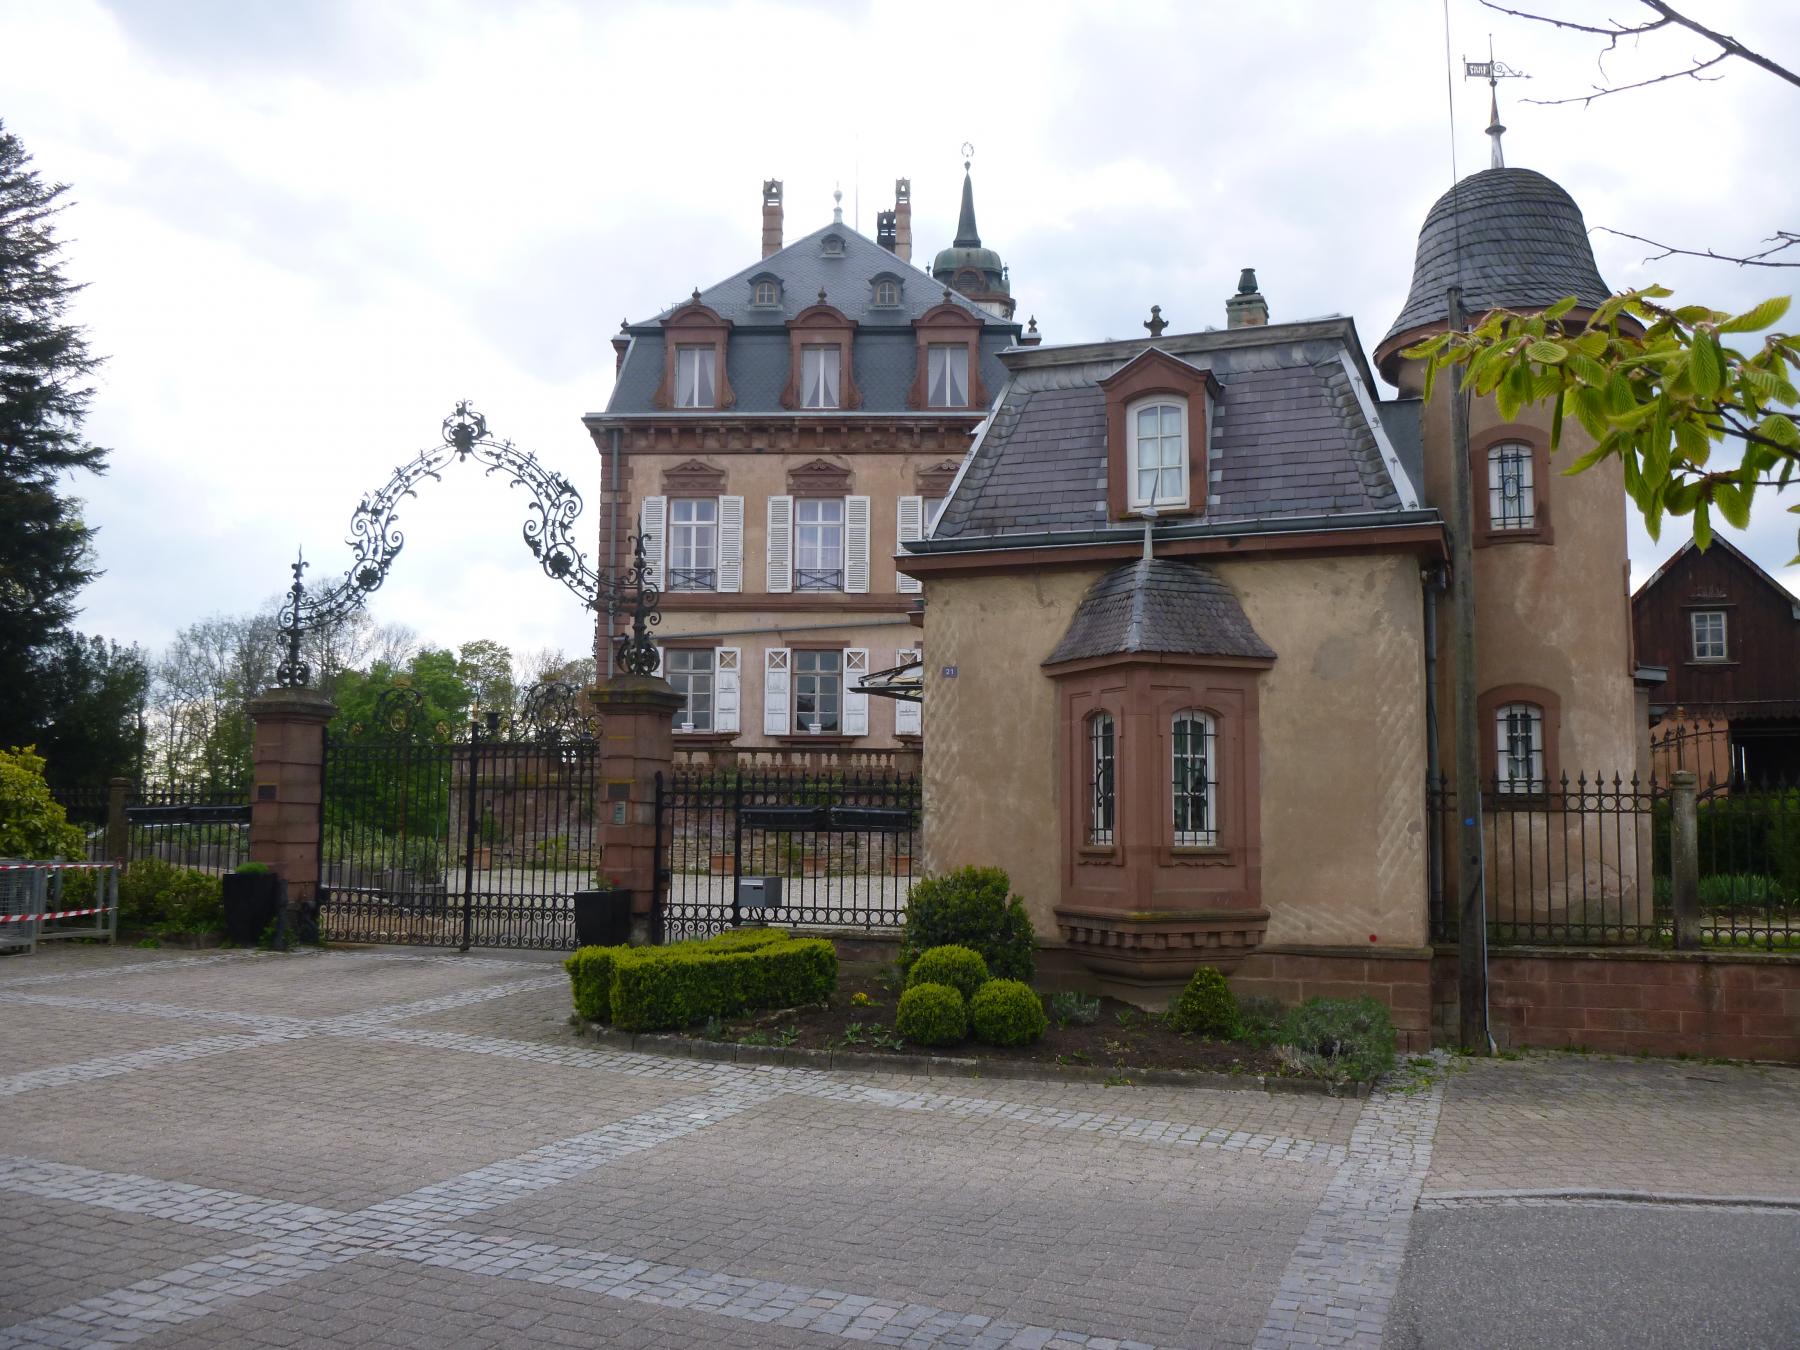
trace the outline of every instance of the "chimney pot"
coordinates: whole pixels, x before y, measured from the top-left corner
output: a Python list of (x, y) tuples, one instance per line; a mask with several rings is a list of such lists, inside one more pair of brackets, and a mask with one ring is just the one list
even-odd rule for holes
[(763, 224), (762, 255), (765, 259), (783, 248), (783, 212), (782, 197), (783, 185), (780, 180), (769, 179), (763, 183)]
[(1241, 270), (1237, 292), (1227, 300), (1227, 328), (1268, 325), (1269, 321), (1269, 312), (1266, 300), (1259, 290), (1254, 268), (1246, 267)]
[(910, 262), (912, 250), (910, 179), (898, 178), (895, 185), (895, 204), (893, 212), (894, 230), (893, 251), (902, 262)]

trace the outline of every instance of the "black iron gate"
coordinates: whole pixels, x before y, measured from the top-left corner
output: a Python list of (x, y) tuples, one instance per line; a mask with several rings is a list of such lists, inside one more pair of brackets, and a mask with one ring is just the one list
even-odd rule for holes
[(373, 719), (327, 740), (322, 808), (319, 927), (324, 940), (445, 946), (573, 949), (573, 892), (593, 887), (599, 868), (599, 750), (595, 728), (578, 714), (574, 689), (556, 684), (533, 690), (513, 723), (493, 717), (464, 728), (425, 724), (422, 699), (414, 690), (396, 689), (384, 694)]
[(709, 935), (749, 920), (834, 928), (895, 929), (903, 925), (917, 857), (920, 799), (918, 778), (900, 773), (802, 772), (780, 767), (685, 769), (658, 778), (656, 816), (659, 856), (658, 911), (663, 941)]

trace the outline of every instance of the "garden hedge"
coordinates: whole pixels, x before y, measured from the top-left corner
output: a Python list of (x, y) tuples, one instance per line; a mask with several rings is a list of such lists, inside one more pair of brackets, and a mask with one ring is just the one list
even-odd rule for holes
[(823, 1002), (836, 989), (837, 955), (831, 942), (776, 929), (731, 930), (715, 938), (657, 947), (588, 947), (579, 949), (566, 961), (576, 1013), (587, 1021), (608, 1022), (629, 1031), (672, 1030), (714, 1017), (731, 1017), (750, 1011)]

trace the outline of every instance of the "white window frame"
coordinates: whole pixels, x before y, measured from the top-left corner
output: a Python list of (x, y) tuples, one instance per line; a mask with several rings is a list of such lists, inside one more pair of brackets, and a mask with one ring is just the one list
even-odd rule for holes
[(1690, 613), (1690, 647), (1693, 660), (1697, 662), (1720, 662), (1728, 660), (1728, 618), (1725, 610), (1695, 610)]
[[(928, 343), (927, 348), (927, 407), (957, 408), (970, 406), (970, 393), (972, 356), (970, 343), (962, 342), (949, 343)], [(960, 385), (955, 378), (955, 368), (949, 364), (951, 353), (960, 353)], [(944, 387), (940, 398), (940, 385)]]
[[(796, 590), (844, 590), (847, 528), (846, 498), (795, 498), (793, 504), (793, 560)], [(820, 574), (832, 572), (839, 574), (836, 587), (800, 586), (800, 573), (805, 572)], [(827, 546), (832, 530), (836, 539), (835, 554), (829, 552)], [(836, 520), (825, 519), (825, 508), (835, 508)], [(815, 533), (809, 541), (808, 531)]]
[[(1496, 761), (1495, 766), (1496, 788), (1499, 793), (1526, 795), (1544, 793), (1548, 788), (1544, 751), (1545, 712), (1540, 705), (1516, 700), (1495, 708)], [(1519, 774), (1521, 754), (1525, 773)]]
[[(716, 498), (672, 498), (668, 499), (666, 562), (669, 590), (696, 591), (718, 591), (721, 562), (720, 533), (720, 500)], [(694, 573), (709, 573), (711, 578), (695, 577)], [(687, 577), (677, 579), (677, 572), (690, 573)]]
[[(1173, 845), (1179, 848), (1210, 848), (1218, 845), (1217, 803), (1218, 799), (1217, 723), (1211, 714), (1195, 709), (1183, 709), (1171, 718), (1170, 735)], [(1199, 736), (1197, 753), (1194, 737)]]
[(717, 346), (709, 344), (679, 344), (676, 349), (675, 392), (674, 403), (679, 408), (710, 408), (715, 406), (717, 397)]
[(760, 307), (770, 307), (776, 305), (779, 299), (779, 291), (774, 281), (756, 281), (753, 291), (753, 304)]
[[(1125, 410), (1128, 446), (1129, 504), (1132, 509), (1186, 507), (1190, 502), (1189, 463), (1189, 420), (1188, 399), (1159, 392), (1134, 401)], [(1179, 423), (1174, 450), (1174, 462), (1170, 464), (1169, 434), (1165, 427), (1166, 419), (1159, 416), (1156, 440), (1157, 464), (1146, 467), (1142, 457), (1146, 447), (1140, 440), (1139, 416), (1154, 409), (1171, 409), (1178, 413)], [(1174, 474), (1180, 486), (1179, 495), (1162, 491), (1168, 474)], [(1157, 475), (1151, 493), (1143, 492), (1142, 475), (1154, 471)]]
[(893, 307), (899, 305), (899, 284), (895, 281), (883, 279), (876, 282), (875, 286), (873, 304), (878, 307)]
[[(1494, 444), (1486, 452), (1488, 485), (1488, 528), (1490, 532), (1534, 532), (1539, 526), (1535, 478), (1536, 466), (1534, 449), (1528, 442), (1508, 440)], [(1506, 507), (1507, 469), (1508, 464), (1515, 466), (1514, 480), (1517, 508), (1509, 519)]]
[(838, 343), (824, 344), (806, 344), (802, 346), (801, 407), (808, 409), (836, 409), (840, 407), (843, 349)]
[[(842, 650), (796, 648), (791, 650), (793, 705), (792, 725), (796, 734), (813, 734), (813, 726), (818, 725), (818, 734), (833, 735), (844, 734), (845, 655)], [(831, 669), (819, 669), (820, 658), (829, 658), (835, 663)], [(810, 697), (816, 705), (809, 711), (802, 708), (802, 701)], [(825, 700), (832, 705), (829, 712), (817, 705)]]
[[(715, 730), (717, 705), (716, 652), (712, 649), (668, 647), (663, 649), (663, 678), (683, 695), (683, 707), (675, 722), (676, 733), (709, 733)], [(696, 716), (694, 706), (696, 680), (703, 680), (704, 716)], [(704, 667), (700, 668), (693, 665), (695, 658), (704, 658)], [(681, 661), (682, 669), (677, 669), (677, 661)]]

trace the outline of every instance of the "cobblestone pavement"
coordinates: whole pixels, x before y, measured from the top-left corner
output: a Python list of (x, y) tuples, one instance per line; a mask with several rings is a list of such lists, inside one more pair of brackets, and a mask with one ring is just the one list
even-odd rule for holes
[[(140, 1343), (156, 1346), (822, 1346), (856, 1340), (913, 1347), (1380, 1345), (1417, 1209), (1491, 1202), (1467, 1193), (1545, 1184), (1524, 1155), (1533, 1121), (1555, 1120), (1546, 1145), (1585, 1151), (1587, 1185), (1601, 1156), (1633, 1161), (1606, 1184), (1699, 1190), (1691, 1175), (1652, 1165), (1671, 1153), (1585, 1060), (1485, 1065), (1349, 1101), (1317, 1096), (845, 1075), (621, 1053), (571, 1035), (565, 979), (551, 959), (382, 950), (207, 956), (67, 947), (0, 962), (0, 1008), (8, 1032), (0, 1088), (0, 1347)], [(1778, 1126), (1793, 1157), (1793, 1075), (1632, 1063), (1653, 1100), (1663, 1076), (1691, 1072), (1694, 1119), (1764, 1112), (1712, 1135), (1717, 1196), (1773, 1186)]]

